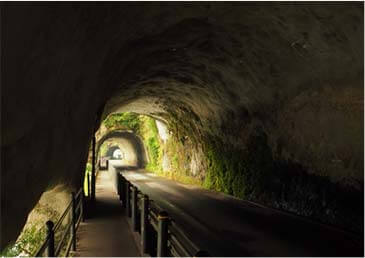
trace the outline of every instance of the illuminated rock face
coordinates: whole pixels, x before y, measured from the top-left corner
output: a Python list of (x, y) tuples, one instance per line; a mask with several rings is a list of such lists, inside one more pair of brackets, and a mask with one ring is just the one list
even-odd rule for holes
[[(363, 190), (363, 8), (361, 3), (310, 4), (277, 4), (227, 3), (182, 4), (178, 3), (158, 4), (136, 4), (67, 6), (57, 7), (17, 5), (1, 5), (2, 73), (2, 105), (1, 224), (1, 247), (16, 239), (30, 211), (46, 189), (61, 182), (76, 185), (82, 176), (91, 137), (101, 118), (113, 111), (134, 111), (173, 121), (189, 137), (201, 143), (213, 137), (230, 148), (244, 149), (259, 130), (274, 161), (295, 163), (308, 173), (325, 177), (332, 181)], [(288, 170), (288, 176), (297, 178), (296, 171)], [(300, 182), (293, 181), (291, 187)], [(360, 209), (364, 203), (357, 203)]]

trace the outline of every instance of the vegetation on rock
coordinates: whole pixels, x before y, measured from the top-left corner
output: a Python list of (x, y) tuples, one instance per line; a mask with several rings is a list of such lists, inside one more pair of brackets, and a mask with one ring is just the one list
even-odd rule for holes
[[(29, 216), (26, 224), (18, 238), (16, 242), (3, 250), (1, 256), (11, 257), (22, 256), (34, 256), (42, 244), (46, 237), (46, 231), (45, 222), (48, 220), (57, 221), (60, 215), (60, 213), (50, 205), (39, 202), (35, 207)], [(56, 235), (56, 241), (60, 235)], [(62, 228), (59, 230), (62, 231)]]
[(132, 130), (134, 132), (138, 134), (140, 129), (141, 122), (139, 118), (140, 118), (140, 115), (130, 112), (125, 112), (123, 113), (117, 113), (109, 115), (103, 122), (104, 125), (110, 130), (110, 129), (121, 128)]
[[(301, 166), (292, 160), (282, 160), (274, 157), (266, 134), (261, 127), (254, 128), (248, 135), (244, 146), (238, 147), (225, 141), (215, 133), (202, 132), (197, 125), (201, 122), (194, 113), (185, 108), (181, 107), (177, 109), (169, 111), (169, 116), (163, 117), (167, 120), (170, 136), (166, 142), (161, 139), (154, 119), (150, 117), (131, 113), (113, 114), (106, 119), (107, 127), (112, 128), (127, 128), (132, 130), (142, 138), (147, 150), (149, 158), (147, 169), (155, 173), (184, 183), (200, 185), (207, 189), (218, 191), (246, 200), (254, 201), (269, 206), (311, 217), (327, 223), (343, 225), (356, 231), (363, 225), (361, 207), (357, 207), (345, 200), (354, 199), (359, 199), (359, 194), (351, 189), (346, 189), (335, 183), (331, 182), (329, 178), (309, 173)], [(190, 166), (194, 161), (197, 167), (194, 174)], [(203, 151), (197, 156), (199, 147)], [(361, 203), (361, 200), (357, 200), (352, 203)]]

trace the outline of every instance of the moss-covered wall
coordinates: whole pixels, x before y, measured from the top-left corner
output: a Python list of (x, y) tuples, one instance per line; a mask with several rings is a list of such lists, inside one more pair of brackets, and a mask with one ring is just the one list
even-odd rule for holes
[[(225, 193), (246, 200), (252, 201), (312, 218), (319, 221), (335, 225), (361, 233), (363, 229), (363, 206), (359, 205), (363, 202), (361, 183), (359, 189), (351, 185), (345, 185), (335, 181), (328, 176), (311, 172), (304, 166), (295, 160), (280, 158), (275, 152), (270, 144), (270, 137), (261, 125), (249, 126), (244, 137), (235, 139), (241, 144), (233, 144), (225, 137), (219, 137), (208, 132), (205, 133), (197, 129), (196, 120), (189, 120), (192, 114), (186, 114), (186, 108), (176, 111), (176, 117), (168, 119), (167, 127), (171, 135), (165, 143), (159, 136), (154, 125), (147, 128), (152, 129), (146, 143), (148, 147), (149, 154), (153, 161), (147, 168), (160, 175), (182, 182), (199, 185), (209, 189)], [(153, 119), (148, 118), (149, 125), (153, 125)], [(230, 121), (227, 121), (226, 128), (230, 127)]]
[(363, 202), (363, 197), (360, 190), (334, 182), (329, 177), (310, 173), (300, 163), (289, 160), (278, 160), (273, 158), (272, 151), (268, 144), (268, 136), (258, 127), (257, 130), (250, 135), (246, 146), (241, 149), (225, 143), (218, 138), (210, 137), (204, 148), (207, 160), (206, 166), (207, 172), (202, 185), (206, 188), (223, 192), (245, 200), (249, 200), (305, 216), (324, 222), (359, 232), (363, 232), (363, 206), (358, 204)]
[(363, 209), (357, 204), (362, 202), (361, 189), (339, 183), (326, 176), (319, 173), (310, 173), (306, 167), (294, 160), (281, 158), (271, 146), (270, 137), (265, 131), (264, 125), (253, 122), (246, 126), (244, 137), (236, 138), (236, 144), (230, 142), (228, 136), (237, 136), (234, 122), (227, 120), (224, 129), (227, 135), (220, 135), (216, 132), (207, 130), (201, 130), (199, 118), (189, 109), (182, 106), (175, 110), (170, 110), (169, 116), (164, 117), (166, 121), (165, 125), (169, 133), (167, 139), (162, 139), (154, 118), (142, 115), (126, 113), (109, 116), (105, 121), (110, 128), (122, 127), (130, 129), (141, 136), (145, 145), (149, 158), (146, 169), (162, 176), (185, 183), (199, 185), (205, 188), (225, 193), (246, 200), (254, 201), (272, 207), (288, 211), (327, 223), (334, 224), (355, 231), (361, 232), (363, 223)]

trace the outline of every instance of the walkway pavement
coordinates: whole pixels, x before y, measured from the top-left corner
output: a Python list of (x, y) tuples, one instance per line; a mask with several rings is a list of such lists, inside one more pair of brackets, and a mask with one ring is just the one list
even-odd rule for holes
[(123, 210), (119, 202), (118, 196), (115, 192), (107, 171), (100, 171), (96, 181), (96, 201), (95, 206), (91, 211), (91, 217), (89, 216), (85, 221), (81, 223), (77, 232), (77, 250), (74, 256), (89, 257), (101, 256), (105, 257), (126, 256), (133, 257), (140, 256), (130, 228), (124, 215)]

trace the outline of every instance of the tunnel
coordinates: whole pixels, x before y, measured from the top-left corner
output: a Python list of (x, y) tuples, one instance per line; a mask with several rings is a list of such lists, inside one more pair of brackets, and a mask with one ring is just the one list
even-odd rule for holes
[(99, 154), (101, 145), (106, 141), (111, 140), (114, 145), (109, 148), (106, 154), (107, 157), (112, 157), (115, 150), (119, 148), (123, 154), (122, 153), (122, 158), (126, 160), (129, 165), (141, 168), (145, 167), (147, 161), (147, 157), (144, 145), (141, 139), (136, 135), (132, 132), (116, 130), (114, 130), (106, 133), (99, 139), (96, 148), (96, 154)]
[[(104, 119), (113, 114), (132, 112), (165, 122), (173, 142), (163, 155), (173, 151), (184, 176), (201, 183), (204, 188), (223, 193), (302, 216), (360, 234), (364, 232), (364, 129), (363, 125), (364, 91), (364, 53), (363, 2), (333, 2), (319, 3), (273, 2), (269, 3), (247, 2), (137, 3), (39, 4), (1, 3), (1, 178), (1, 250), (15, 241), (31, 212), (44, 192), (63, 184), (76, 188), (81, 185), (92, 140)], [(112, 139), (133, 147), (138, 155), (132, 158), (140, 168), (148, 163), (148, 154), (138, 136), (130, 132), (114, 131), (97, 139), (96, 146), (97, 152), (104, 141)]]
[[(108, 149), (108, 150), (106, 154), (107, 157), (119, 158), (120, 159), (122, 155), (118, 153), (122, 152), (121, 151), (120, 148), (116, 145), (112, 146)], [(117, 154), (114, 153), (118, 152), (117, 153)]]

